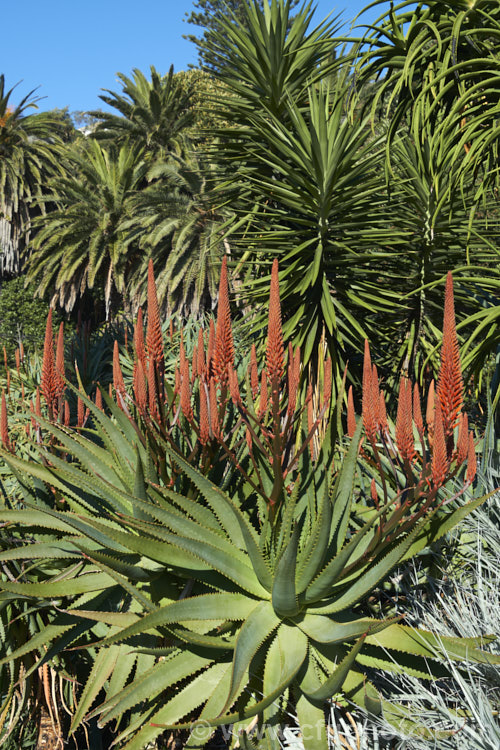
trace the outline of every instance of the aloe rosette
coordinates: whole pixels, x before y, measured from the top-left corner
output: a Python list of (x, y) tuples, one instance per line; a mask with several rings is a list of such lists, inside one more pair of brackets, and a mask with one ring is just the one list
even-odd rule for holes
[[(453, 504), (445, 492), (448, 481), (467, 470), (461, 484), (468, 486), (474, 477), (473, 443), (461, 410), (461, 383), (454, 330), (451, 277), (447, 285), (442, 365), (434, 401), (430, 398), (425, 429), (418, 400), (403, 380), (395, 431), (388, 423), (381, 401), (376, 372), (366, 353), (362, 419), (355, 418), (349, 398), (348, 446), (341, 450), (334, 438), (335, 413), (315, 449), (311, 439), (325, 414), (290, 417), (286, 404), (292, 390), (283, 377), (285, 359), (279, 307), (278, 268), (274, 264), (266, 367), (267, 401), (261, 384), (257, 410), (248, 384), (249, 407), (244, 405), (232, 366), (227, 316), (220, 317), (217, 395), (222, 400), (231, 392), (237, 424), (248, 433), (255, 462), (243, 468), (220, 431), (218, 439), (234, 466), (219, 486), (158, 434), (157, 441), (175, 470), (166, 484), (158, 475), (147, 444), (127, 410), (124, 395), (117, 394), (120, 406), (104, 396), (109, 416), (82, 394), (93, 430), (79, 431), (40, 419), (41, 428), (53, 437), (41, 464), (3, 453), (24, 490), (26, 509), (0, 511), (0, 520), (14, 528), (51, 530), (50, 550), (44, 541), (3, 552), (1, 557), (43, 561), (38, 582), (3, 580), (3, 597), (19, 596), (52, 602), (57, 613), (45, 635), (52, 655), (66, 647), (90, 649), (81, 636), (92, 637), (93, 666), (73, 717), (72, 731), (88, 716), (98, 717), (101, 725), (121, 721), (122, 730), (116, 741), (128, 750), (139, 750), (168, 728), (189, 731), (185, 747), (203, 747), (218, 725), (234, 724), (242, 746), (253, 746), (244, 728), (257, 716), (270, 748), (278, 748), (277, 730), (286, 701), (294, 701), (306, 749), (328, 748), (323, 709), (329, 699), (348, 700), (398, 723), (412, 724), (404, 708), (387, 703), (367, 677), (375, 669), (411, 674), (423, 679), (447, 673), (442, 657), (498, 663), (500, 658), (481, 649), (482, 639), (446, 638), (402, 624), (400, 617), (369, 617), (364, 602), (395, 569), (458, 524), (483, 498), (464, 505)], [(295, 453), (284, 438), (293, 419)], [(360, 472), (367, 473), (371, 488), (366, 497)], [(105, 700), (94, 707), (101, 689), (105, 690)], [(184, 393), (184, 411), (193, 419)]]

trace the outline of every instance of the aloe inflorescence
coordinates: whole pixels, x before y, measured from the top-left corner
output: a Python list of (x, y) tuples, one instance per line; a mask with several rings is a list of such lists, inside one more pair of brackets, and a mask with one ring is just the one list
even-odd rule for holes
[[(306, 750), (328, 748), (323, 709), (327, 700), (349, 700), (394, 722), (412, 725), (406, 708), (386, 703), (369, 678), (374, 669), (411, 674), (424, 679), (445, 674), (442, 658), (498, 663), (498, 657), (481, 650), (481, 638), (450, 638), (402, 625), (400, 615), (372, 616), (365, 603), (395, 567), (412, 558), (440, 538), (483, 501), (483, 497), (461, 505), (447, 487), (453, 478), (468, 487), (475, 475), (474, 445), (462, 407), (460, 367), (454, 342), (452, 279), (447, 279), (442, 363), (436, 392), (430, 387), (424, 424), (419, 389), (402, 379), (395, 428), (387, 416), (376, 369), (366, 346), (361, 419), (355, 416), (353, 392), (348, 393), (347, 439), (338, 438), (342, 399), (331, 405), (331, 367), (323, 361), (322, 390), (312, 392), (299, 353), (282, 340), (278, 267), (273, 263), (266, 358), (260, 372), (254, 348), (247, 368), (237, 362), (232, 335), (224, 262), (217, 325), (199, 333), (192, 357), (182, 344), (173, 385), (164, 376), (154, 309), (148, 310), (148, 332), (144, 340), (141, 312), (135, 329), (133, 394), (125, 386), (116, 354), (115, 400), (102, 393), (106, 414), (82, 393), (80, 397), (95, 427), (79, 431), (39, 418), (52, 439), (40, 462), (23, 461), (4, 450), (4, 456), (18, 476), (32, 511), (0, 512), (0, 520), (22, 527), (34, 524), (52, 529), (54, 558), (72, 557), (53, 578), (41, 573), (34, 588), (28, 579), (2, 582), (4, 593), (58, 601), (51, 637), (65, 632), (65, 644), (82, 649), (81, 627), (94, 638), (96, 661), (78, 704), (71, 728), (74, 732), (87, 713), (102, 724), (124, 721), (118, 741), (126, 750), (139, 750), (167, 729), (188, 731), (187, 747), (203, 747), (219, 724), (234, 724), (242, 732), (255, 715), (271, 749), (279, 747), (277, 732), (287, 699), (294, 702)], [(101, 688), (106, 696), (97, 707), (93, 705)]]

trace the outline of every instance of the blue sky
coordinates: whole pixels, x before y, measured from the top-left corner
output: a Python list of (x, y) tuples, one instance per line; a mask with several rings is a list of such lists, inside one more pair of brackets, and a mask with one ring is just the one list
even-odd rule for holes
[[(0, 73), (5, 73), (7, 88), (22, 80), (13, 97), (13, 103), (38, 86), (37, 95), (46, 97), (39, 103), (40, 109), (68, 108), (70, 112), (91, 110), (103, 105), (98, 97), (101, 88), (120, 91), (115, 74), (119, 71), (129, 75), (134, 67), (148, 72), (151, 64), (164, 74), (173, 62), (176, 71), (185, 69), (197, 59), (195, 46), (182, 38), (183, 34), (197, 32), (196, 28), (185, 23), (184, 16), (192, 10), (193, 0), (76, 0), (18, 0), (14, 2), (2, 1), (0, 15), (2, 23), (2, 40), (0, 46)], [(336, 5), (330, 0), (318, 0), (315, 17), (318, 22), (331, 12), (342, 13), (346, 21), (352, 19), (368, 2), (342, 0)], [(373, 20), (382, 11), (378, 8), (367, 13), (367, 21)]]

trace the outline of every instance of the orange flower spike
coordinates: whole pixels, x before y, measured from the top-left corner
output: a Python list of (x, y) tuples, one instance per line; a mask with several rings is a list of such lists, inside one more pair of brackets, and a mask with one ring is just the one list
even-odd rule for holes
[(348, 392), (347, 407), (347, 433), (350, 438), (353, 438), (356, 428), (356, 420), (354, 407), (353, 394), (353, 389), (351, 385)]
[(365, 340), (363, 375), (362, 410), (363, 421), (365, 432), (370, 442), (375, 443), (375, 438), (377, 430), (377, 417), (379, 408), (378, 399), (374, 402), (373, 373), (368, 341)]
[(15, 352), (16, 368), (17, 374), (20, 375), (20, 352), (19, 348), (16, 348)]
[(199, 412), (200, 416), (199, 433), (199, 439), (202, 445), (206, 445), (208, 443), (210, 435), (210, 428), (208, 416), (207, 395), (205, 385), (200, 382), (199, 395), (199, 405), (200, 407)]
[(139, 307), (136, 325), (134, 331), (134, 343), (135, 353), (138, 361), (142, 363), (144, 372), (146, 367), (146, 352), (144, 340), (143, 312), (141, 307)]
[(154, 362), (161, 380), (163, 378), (164, 370), (164, 363), (163, 340), (160, 317), (156, 286), (154, 275), (153, 263), (150, 258), (148, 266), (148, 316), (146, 336), (146, 344), (149, 361)]
[(413, 431), (412, 408), (412, 395), (411, 384), (407, 378), (401, 377), (400, 385), (396, 424), (396, 443), (401, 459), (405, 462), (411, 462), (415, 455), (415, 451)]
[(252, 344), (251, 350), (250, 361), (250, 381), (252, 396), (255, 400), (259, 390), (259, 384), (258, 367), (255, 344)]
[(142, 363), (140, 360), (136, 363), (134, 383), (134, 394), (138, 409), (143, 416), (146, 413), (147, 407), (147, 390), (146, 377)]
[(284, 349), (282, 327), (279, 285), (278, 261), (275, 257), (272, 267), (270, 293), (266, 357), (267, 375), (273, 389), (274, 390), (282, 379), (284, 362)]
[(84, 403), (80, 397), (81, 396), (78, 396), (77, 403), (77, 424), (78, 428), (82, 428), (84, 421)]
[(95, 396), (95, 403), (98, 409), (99, 409), (103, 412), (103, 403), (101, 390), (99, 386), (99, 384), (97, 384)]
[(267, 381), (266, 370), (263, 369), (261, 374), (260, 393), (260, 397), (258, 415), (259, 417), (263, 416), (266, 412), (268, 408), (268, 394)]
[(469, 440), (468, 419), (467, 415), (464, 413), (460, 415), (459, 422), (459, 428), (457, 444), (456, 459), (457, 468), (464, 463), (468, 456), (469, 448)]
[(416, 384), (415, 382), (413, 392), (413, 416), (416, 428), (420, 436), (422, 436), (424, 431), (424, 427), (421, 406), (420, 394), (417, 382)]
[(206, 368), (207, 366), (207, 378), (212, 378), (214, 375), (214, 358), (215, 340), (216, 338), (215, 327), (213, 319), (210, 319), (208, 340), (207, 357)]
[(0, 431), (1, 441), (3, 446), (6, 450), (11, 451), (11, 446), (9, 436), (8, 426), (7, 407), (5, 393), (2, 389), (1, 407), (0, 412)]
[(431, 469), (433, 483), (436, 488), (442, 486), (448, 473), (449, 466), (440, 404), (438, 401), (436, 404), (434, 424), (434, 440), (432, 456)]
[(69, 426), (70, 422), (70, 408), (69, 403), (66, 398), (64, 401), (64, 424), (65, 426)]
[(59, 328), (57, 340), (55, 366), (55, 374), (57, 385), (57, 398), (61, 397), (65, 389), (65, 372), (64, 349), (64, 323), (61, 321)]
[(117, 399), (118, 404), (121, 406), (121, 402), (125, 400), (126, 391), (119, 360), (119, 349), (117, 340), (114, 341), (113, 360), (113, 385), (118, 398)]
[(465, 478), (467, 483), (472, 483), (476, 475), (477, 469), (477, 463), (474, 439), (472, 431), (469, 431), (469, 445), (467, 461), (468, 461), (467, 469)]
[(154, 420), (159, 421), (159, 413), (157, 403), (157, 395), (155, 371), (155, 367), (154, 362), (150, 361), (147, 373), (147, 377), (149, 408), (150, 415)]
[(231, 321), (229, 299), (227, 271), (227, 256), (224, 256), (222, 263), (219, 290), (217, 323), (215, 339), (215, 346), (213, 358), (214, 362), (214, 376), (216, 381), (224, 385), (228, 383), (228, 376), (229, 368), (234, 366), (234, 350)]
[(220, 436), (220, 431), (218, 414), (217, 391), (217, 387), (215, 381), (211, 378), (209, 388), (210, 410), (210, 423), (212, 435), (217, 440)]
[(451, 437), (463, 404), (463, 383), (458, 343), (456, 332), (452, 273), (448, 272), (446, 283), (443, 329), (443, 338), (441, 354), (441, 363), (437, 387), (437, 394), (441, 407), (445, 438)]
[(49, 417), (52, 417), (53, 406), (57, 391), (57, 385), (55, 368), (52, 325), (52, 309), (49, 309), (46, 326), (45, 334), (43, 355), (41, 377), (41, 391), (46, 401), (49, 408)]

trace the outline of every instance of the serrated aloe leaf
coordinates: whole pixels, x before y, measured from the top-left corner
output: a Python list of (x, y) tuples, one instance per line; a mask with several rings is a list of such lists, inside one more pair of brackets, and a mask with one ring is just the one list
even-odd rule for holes
[(402, 559), (402, 562), (411, 558), (430, 544), (441, 538), (447, 533), (457, 526), (464, 518), (477, 508), (481, 506), (486, 500), (495, 494), (498, 490), (493, 490), (492, 492), (461, 506), (456, 510), (448, 514), (444, 517), (436, 517), (424, 526), (423, 530), (418, 534), (415, 540)]
[(151, 700), (164, 690), (208, 667), (212, 663), (211, 659), (194, 654), (188, 651), (184, 651), (155, 664), (139, 676), (135, 677), (132, 683), (115, 695), (109, 697), (106, 701), (91, 712), (90, 717), (100, 715), (99, 724), (103, 726), (119, 716), (125, 711), (130, 709), (144, 701)]
[(216, 593), (201, 595), (179, 600), (146, 615), (136, 622), (106, 639), (102, 642), (107, 645), (165, 625), (183, 623), (195, 620), (234, 621), (245, 620), (255, 608), (257, 602), (242, 594), (232, 593)]
[(360, 419), (350, 443), (347, 453), (344, 457), (340, 471), (335, 484), (333, 498), (333, 508), (331, 526), (334, 543), (334, 551), (339, 552), (344, 545), (350, 516), (353, 489), (362, 429), (362, 420)]
[[(147, 582), (151, 580), (152, 572), (148, 565), (127, 563), (120, 558), (111, 556), (93, 548), (87, 542), (75, 541), (73, 546), (87, 557), (92, 559), (102, 570), (101, 563), (106, 565), (107, 569), (112, 568), (117, 572), (135, 581)], [(131, 553), (127, 552), (126, 554), (130, 556)]]
[(429, 661), (428, 657), (418, 656), (404, 652), (393, 653), (386, 649), (385, 650), (366, 644), (362, 653), (358, 655), (357, 663), (366, 668), (381, 670), (391, 673), (404, 674), (423, 680), (435, 679), (449, 676), (449, 672), (443, 664), (435, 661)]
[(301, 618), (296, 620), (297, 627), (301, 629), (309, 638), (320, 643), (330, 644), (343, 642), (358, 638), (365, 633), (375, 633), (388, 627), (400, 619), (396, 617), (385, 620), (379, 620), (372, 618), (364, 618), (347, 622), (337, 622), (323, 615), (307, 614)]
[(365, 675), (353, 669), (349, 671), (343, 685), (343, 691), (348, 699), (368, 712), (376, 716), (380, 715), (382, 711), (382, 704), (380, 696), (378, 692), (372, 684), (366, 679)]
[(99, 650), (93, 662), (90, 673), (84, 688), (79, 697), (78, 704), (73, 715), (69, 731), (70, 735), (75, 732), (89, 709), (115, 668), (120, 651), (119, 647), (114, 646), (108, 649), (103, 649)]
[[(148, 516), (144, 512), (141, 507), (142, 503), (151, 505), (148, 499), (146, 484), (145, 483), (143, 467), (138, 448), (136, 446), (136, 464), (134, 484), (134, 493), (133, 508), (134, 516), (140, 519), (148, 520)], [(140, 504), (135, 501), (138, 499), (143, 502)]]
[(173, 507), (172, 503), (175, 504), (174, 509), (178, 509), (204, 527), (209, 528), (222, 535), (226, 536), (223, 528), (211, 508), (203, 506), (197, 500), (193, 500), (170, 489), (165, 487), (160, 487), (152, 486), (151, 491), (153, 497), (161, 507), (172, 511)]
[(300, 530), (297, 523), (293, 530), (292, 535), (276, 566), (272, 591), (272, 602), (275, 612), (282, 617), (295, 616), (300, 610), (297, 599), (295, 585), (295, 576), (297, 553)]
[(206, 680), (206, 693), (208, 696), (207, 700), (198, 718), (199, 723), (191, 733), (189, 738), (184, 747), (187, 749), (204, 747), (215, 730), (213, 726), (203, 727), (203, 719), (217, 716), (222, 711), (228, 691), (232, 666), (230, 662), (221, 662), (213, 665), (210, 677), (210, 685)]
[[(100, 569), (107, 573), (117, 584), (130, 594), (133, 599), (137, 602), (142, 609), (149, 612), (155, 610), (156, 606), (138, 588), (128, 581), (126, 577), (120, 574), (104, 563), (103, 563), (102, 559), (96, 564)], [(83, 606), (83, 603), (75, 602), (73, 606)]]
[[(329, 497), (329, 492), (328, 481), (325, 479), (318, 511), (315, 516), (313, 526), (307, 543), (301, 552), (300, 557), (298, 561), (296, 581), (297, 593), (300, 594), (306, 589), (323, 565), (330, 538), (330, 532), (332, 520), (332, 504)], [(329, 477), (331, 472), (325, 472)]]
[(171, 458), (191, 481), (200, 492), (214, 512), (229, 538), (230, 538), (237, 547), (242, 548), (244, 544), (240, 528), (240, 524), (235, 516), (234, 507), (227, 496), (214, 484), (210, 480), (195, 469), (181, 456), (166, 445), (165, 449)]
[(264, 642), (278, 626), (280, 622), (270, 602), (260, 602), (253, 609), (245, 620), (239, 632), (235, 647), (230, 689), (224, 710), (230, 707), (241, 689), (244, 676), (249, 670), (252, 659)]
[(19, 647), (0, 660), (0, 666), (5, 664), (12, 660), (19, 658), (31, 652), (41, 650), (55, 639), (59, 637), (74, 626), (73, 624), (59, 625), (49, 624), (30, 638)]
[[(232, 724), (249, 719), (259, 714), (272, 704), (276, 699), (280, 697), (289, 685), (294, 681), (302, 667), (303, 661), (300, 649), (296, 651), (296, 659), (286, 659), (284, 665), (284, 670), (277, 681), (276, 687), (270, 694), (265, 696), (260, 700), (245, 706), (241, 710), (230, 713), (222, 714), (213, 718), (204, 718), (201, 723), (203, 727), (214, 727), (227, 724)], [(196, 726), (196, 722), (168, 724), (159, 722), (164, 720), (159, 718), (161, 712), (154, 717), (155, 722), (164, 729), (194, 729)]]
[(323, 569), (313, 580), (307, 589), (303, 599), (306, 604), (310, 604), (318, 601), (331, 594), (332, 588), (344, 570), (346, 565), (367, 533), (371, 531), (379, 517), (389, 508), (392, 503), (388, 503), (371, 517), (360, 530), (355, 533), (351, 539)]
[(395, 565), (399, 562), (406, 551), (411, 544), (418, 530), (418, 527), (412, 530), (402, 542), (398, 544), (380, 560), (359, 577), (349, 588), (334, 601), (323, 607), (318, 607), (315, 611), (316, 614), (332, 614), (339, 611), (350, 608), (367, 594), (375, 588), (378, 583), (386, 577)]
[(202, 648), (217, 649), (223, 651), (233, 650), (235, 646), (236, 636), (219, 636), (195, 632), (184, 628), (175, 627), (167, 625), (166, 628), (177, 640)]
[(16, 594), (28, 597), (51, 598), (56, 598), (66, 596), (73, 596), (77, 594), (105, 589), (115, 585), (114, 582), (106, 573), (98, 572), (96, 573), (86, 573), (66, 580), (48, 581), (41, 583), (17, 583), (9, 581), (4, 581), (0, 582), (0, 588)]
[(7, 523), (20, 524), (24, 526), (36, 526), (48, 528), (65, 533), (75, 533), (75, 529), (61, 517), (55, 516), (48, 516), (46, 511), (29, 508), (22, 510), (0, 510), (0, 521)]
[(130, 652), (130, 647), (125, 644), (121, 644), (114, 647), (119, 650), (118, 656), (115, 667), (110, 678), (106, 691), (108, 697), (120, 693), (125, 687), (132, 670), (136, 664), (137, 654)]
[(301, 688), (310, 700), (317, 701), (323, 701), (328, 699), (341, 690), (342, 686), (364, 643), (366, 635), (362, 635), (348, 653), (337, 666), (333, 674), (324, 681), (319, 688), (311, 692), (306, 692), (301, 684)]
[(0, 553), (0, 561), (20, 559), (28, 559), (51, 558), (56, 559), (61, 558), (66, 559), (76, 557), (80, 557), (79, 553), (71, 541), (62, 540), (46, 543), (35, 543), (16, 548), (8, 549)]
[(323, 706), (318, 705), (309, 700), (307, 696), (302, 693), (298, 697), (295, 704), (298, 722), (300, 727), (302, 744), (305, 750), (329, 750), (329, 745), (328, 740)]
[(496, 638), (488, 636), (473, 638), (462, 638), (438, 635), (422, 629), (397, 624), (393, 624), (384, 631), (374, 634), (370, 634), (367, 639), (367, 643), (373, 644), (392, 651), (403, 651), (408, 653), (435, 659), (444, 656), (454, 659), (463, 660), (467, 659), (478, 663), (495, 664), (500, 664), (500, 655), (480, 650), (478, 647)]
[(99, 610), (97, 611), (78, 609), (70, 609), (66, 611), (68, 615), (85, 618), (97, 622), (102, 622), (112, 626), (123, 628), (129, 627), (138, 621), (140, 618), (138, 614), (130, 612), (107, 612)]

